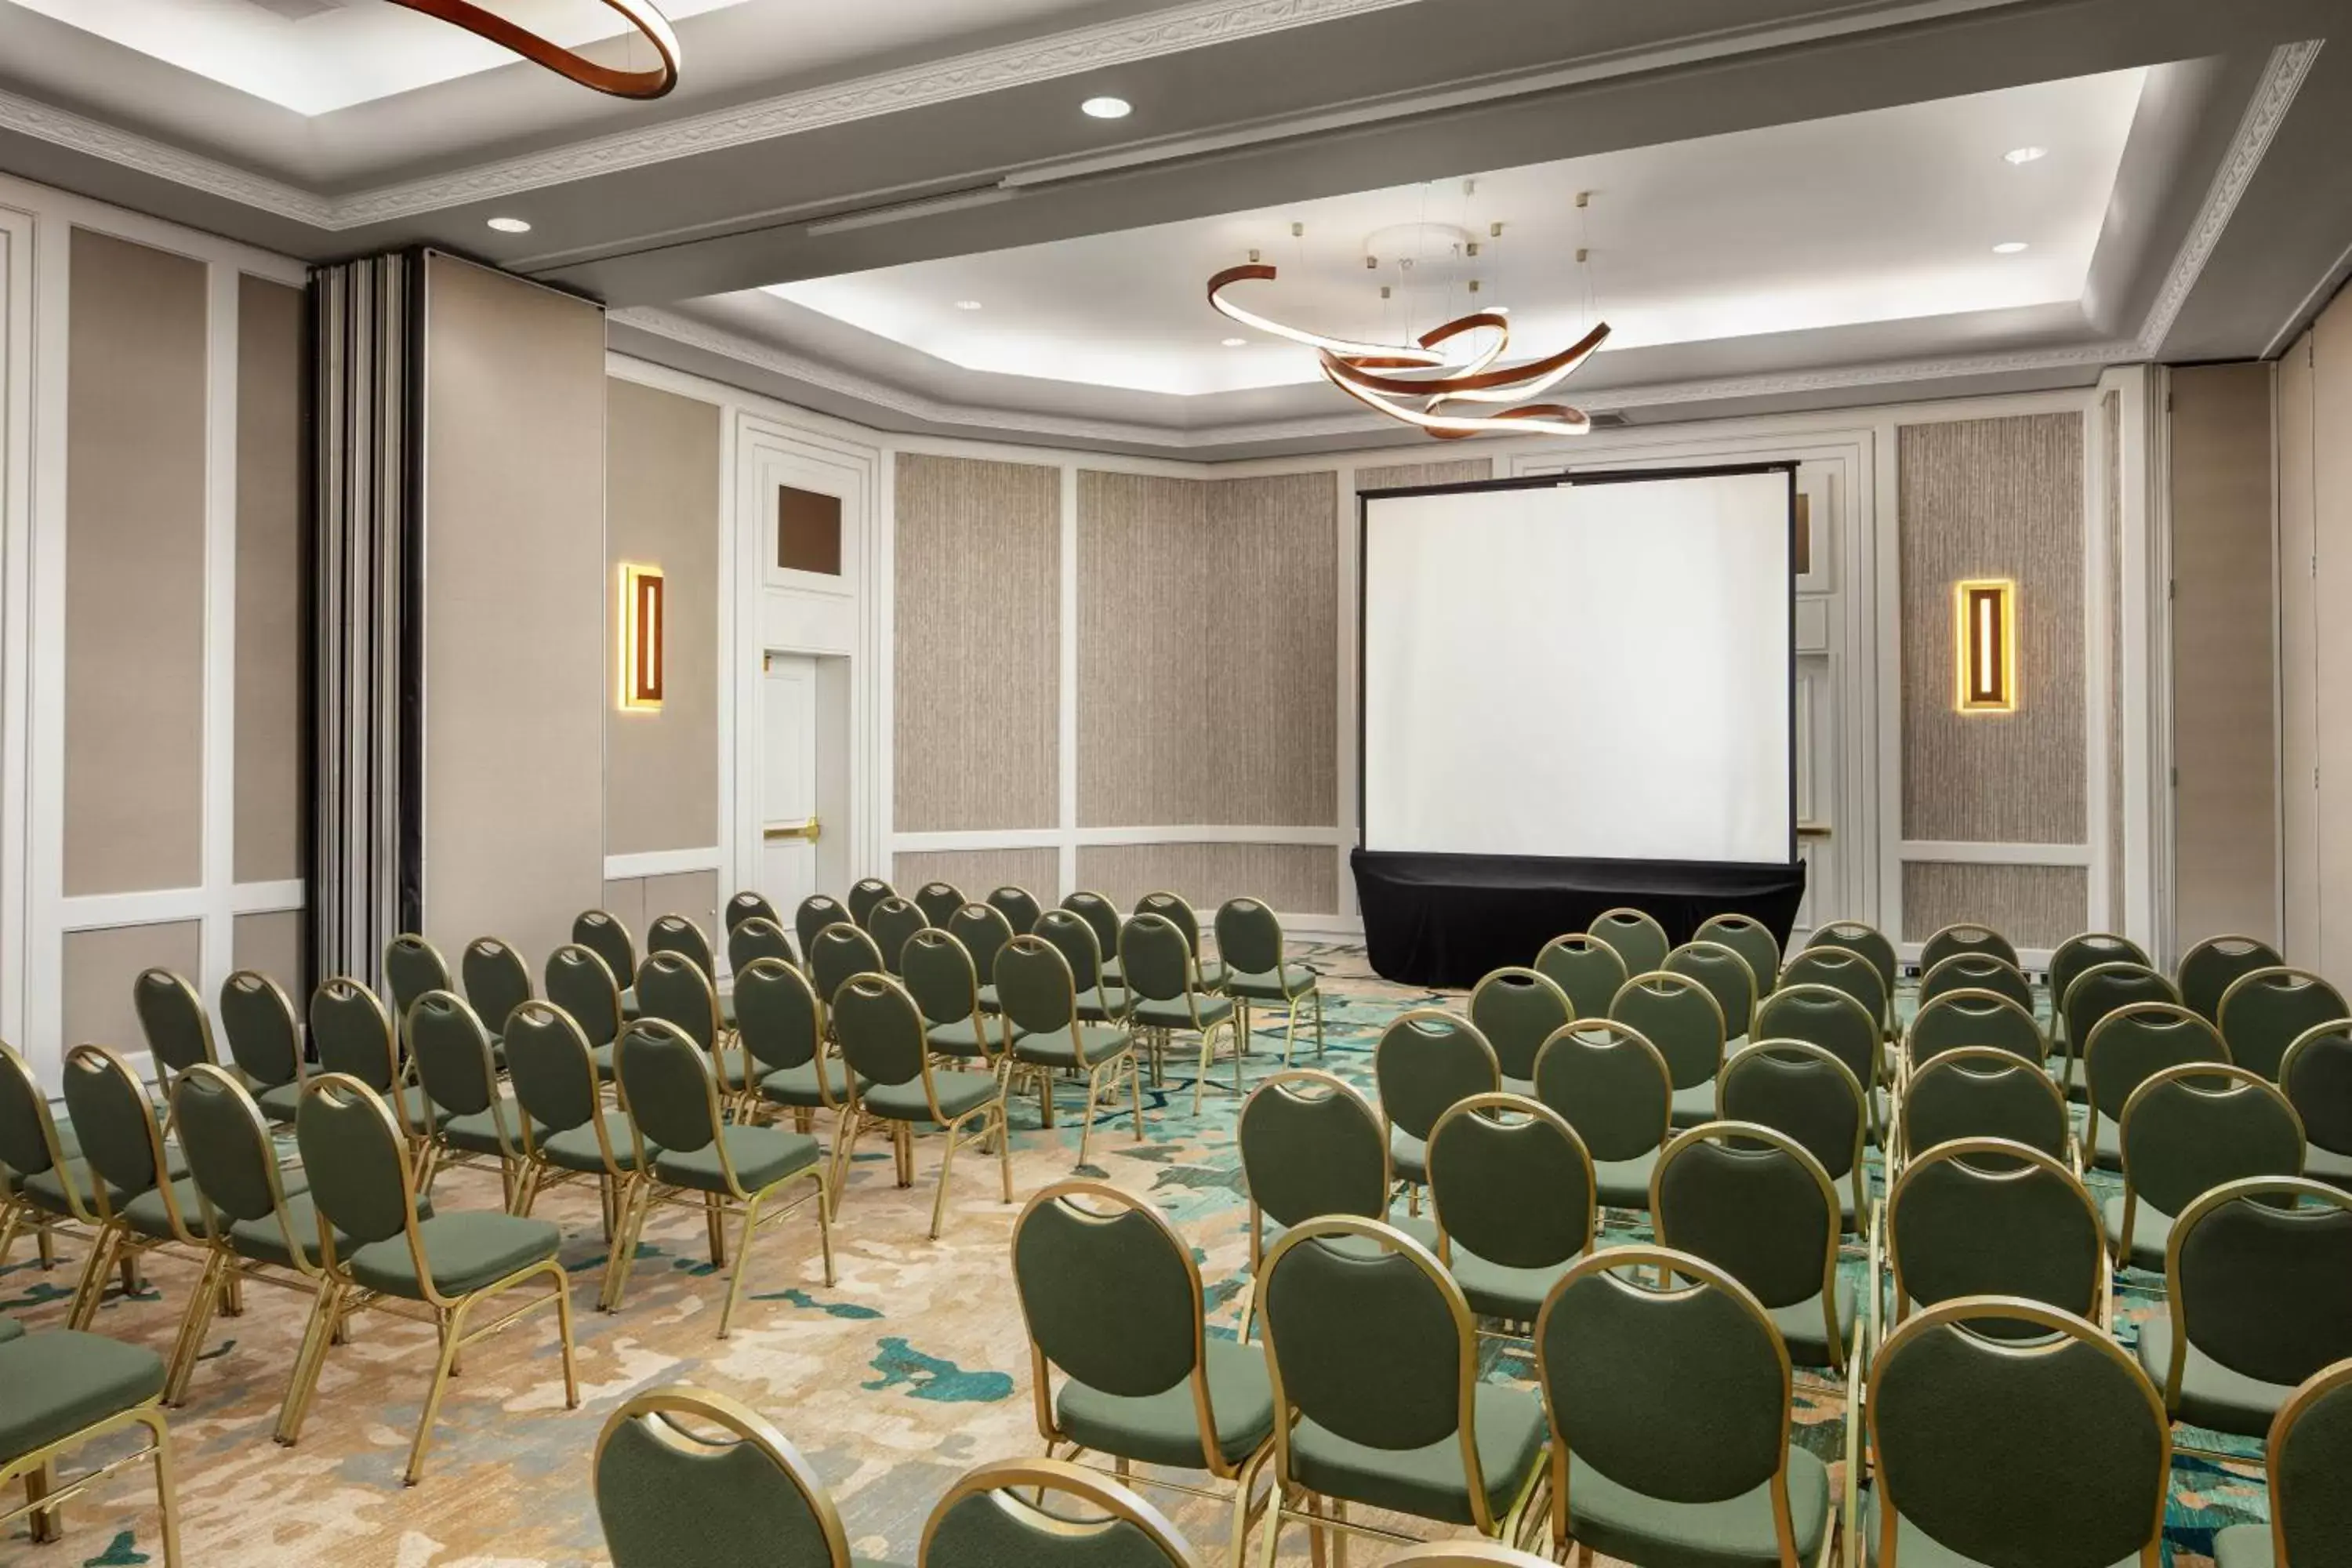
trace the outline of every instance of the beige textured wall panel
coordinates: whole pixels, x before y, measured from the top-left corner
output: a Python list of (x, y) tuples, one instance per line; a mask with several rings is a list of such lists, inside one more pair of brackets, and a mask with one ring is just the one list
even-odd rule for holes
[(604, 704), (605, 852), (614, 854), (709, 847), (719, 842), (719, 613), (721, 412), (718, 405), (615, 378), (607, 378), (605, 639), (608, 682), (617, 683), (621, 635), (620, 564), (659, 566), (664, 574), (663, 705), (658, 710), (624, 710), (609, 696)]
[(1232, 897), (1257, 898), (1281, 913), (1329, 914), (1337, 912), (1339, 852), (1328, 846), (1168, 843), (1124, 846), (1083, 846), (1078, 851), (1077, 876), (1080, 886), (1099, 892), (1125, 910), (1145, 893), (1157, 890), (1175, 890), (1200, 911), (1205, 928), (1215, 910)]
[(62, 1045), (65, 1049), (89, 1042), (127, 1051), (144, 1051), (147, 1046), (131, 1004), (131, 986), (137, 973), (149, 967), (169, 968), (201, 987), (201, 926), (190, 921), (67, 932), (61, 940)]
[(618, 920), (629, 932), (635, 948), (642, 957), (644, 935), (646, 923), (645, 878), (633, 878), (604, 882), (600, 908)]
[(2339, 607), (2352, 603), (2352, 295), (2339, 295), (2315, 324), (2313, 379), (2314, 529), (2316, 557), (2314, 709), (2317, 777), (2317, 878), (2320, 893), (2319, 948), (2315, 967), (2331, 976), (2352, 973), (2352, 620)]
[(438, 255), (428, 260), (426, 306), (425, 910), (425, 931), (451, 953), (477, 936), (495, 931), (536, 958), (567, 938), (573, 915), (602, 896), (604, 852), (604, 717), (614, 682), (605, 659), (604, 320), (594, 305)]
[[(2084, 596), (2084, 419), (2074, 414), (2049, 414), (1902, 426), (1899, 432), (1903, 731), (1903, 837), (1912, 840), (2082, 843), (2086, 824)], [(1953, 584), (1978, 578), (2010, 579), (2017, 584), (2019, 705), (2012, 714), (1957, 712)]]
[(1082, 470), (1078, 477), (1078, 820), (1082, 826), (1224, 825), (1326, 826), (1336, 821), (1337, 578), (1334, 473), (1326, 472), (1202, 481)]
[(2104, 425), (2106, 467), (2103, 523), (2105, 539), (2106, 572), (2103, 589), (2108, 628), (2106, 660), (2107, 698), (2103, 737), (2106, 782), (2109, 928), (2117, 930), (2124, 922), (2126, 890), (2125, 840), (2125, 779), (2123, 691), (2123, 531), (2122, 399), (2120, 392), (2109, 391), (2102, 399), (2100, 416)]
[(1373, 490), (1484, 481), (1495, 478), (1493, 459), (1489, 457), (1357, 468), (1354, 477), (1355, 489), (1359, 493)]
[(894, 886), (909, 898), (923, 885), (933, 880), (947, 880), (961, 889), (968, 899), (983, 900), (992, 889), (1009, 884), (1024, 888), (1047, 905), (1058, 901), (1058, 850), (1050, 847), (904, 852), (895, 855), (891, 879)]
[(307, 632), (302, 523), (304, 329), (305, 300), (299, 289), (247, 276), (240, 278), (238, 322), (235, 682), (236, 688), (234, 876), (240, 883), (299, 879), (302, 868), (303, 719), (301, 677)]
[(2175, 929), (2184, 945), (2213, 932), (2242, 932), (2275, 941), (2278, 933), (2276, 666), (2273, 603), (2277, 578), (2273, 545), (2273, 367), (2258, 363), (2184, 368), (2172, 372), (2170, 444), (2171, 516), (2174, 581), (2172, 678), (2178, 784), (2175, 798)]
[(304, 913), (299, 910), (239, 915), (233, 921), (233, 962), (236, 968), (256, 970), (278, 982), (299, 1010), (307, 1007), (310, 986), (303, 958)]
[(67, 510), (64, 657), (63, 890), (68, 896), (195, 886), (201, 879), (207, 340), (206, 267), (194, 260), (78, 228), (71, 233), (66, 445)]
[(642, 921), (631, 928), (643, 952), (645, 928), (664, 914), (680, 914), (695, 921), (717, 947), (722, 946), (719, 911), (720, 895), (718, 872), (708, 870), (652, 876), (643, 879), (644, 912)]
[(1059, 821), (1060, 469), (1032, 465), (901, 453), (895, 460), (895, 828), (905, 831), (1053, 826)]
[(2280, 757), (2284, 952), (2291, 963), (2310, 967), (2319, 962), (2320, 897), (2316, 712), (2316, 625), (2313, 399), (2311, 337), (2309, 332), (2284, 355), (2279, 368), (2278, 488), (2278, 562), (2281, 745)]
[(1902, 868), (1903, 942), (1920, 942), (1946, 925), (1965, 921), (1985, 923), (2000, 931), (2020, 948), (2050, 948), (2087, 929), (2088, 873), (2085, 868), (1911, 862)]

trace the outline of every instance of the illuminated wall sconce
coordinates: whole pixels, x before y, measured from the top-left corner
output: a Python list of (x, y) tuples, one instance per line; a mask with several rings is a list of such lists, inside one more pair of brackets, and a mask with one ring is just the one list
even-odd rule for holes
[(622, 631), (619, 678), (619, 706), (625, 710), (658, 710), (662, 705), (664, 684), (664, 575), (658, 567), (625, 564), (620, 568)]
[(2017, 704), (2017, 672), (2014, 583), (2003, 580), (1959, 581), (1955, 588), (1958, 710), (1965, 713), (2015, 711)]

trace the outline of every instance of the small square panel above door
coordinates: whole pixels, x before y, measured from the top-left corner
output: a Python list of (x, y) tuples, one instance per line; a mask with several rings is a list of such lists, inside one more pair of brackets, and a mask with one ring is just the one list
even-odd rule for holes
[(776, 488), (772, 565), (779, 572), (839, 579), (842, 574), (842, 501), (839, 496), (780, 484)]

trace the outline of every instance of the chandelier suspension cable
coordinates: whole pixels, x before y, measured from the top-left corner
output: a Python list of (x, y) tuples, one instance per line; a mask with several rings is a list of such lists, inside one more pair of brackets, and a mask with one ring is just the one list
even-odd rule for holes
[(601, 0), (603, 4), (624, 17), (632, 28), (631, 51), (638, 37), (650, 43), (660, 63), (647, 69), (618, 69), (598, 64), (578, 51), (558, 44), (468, 0), (391, 0), (391, 3), (462, 28), (559, 74), (572, 82), (612, 96), (637, 100), (658, 99), (677, 87), (680, 53), (674, 29), (652, 0)]

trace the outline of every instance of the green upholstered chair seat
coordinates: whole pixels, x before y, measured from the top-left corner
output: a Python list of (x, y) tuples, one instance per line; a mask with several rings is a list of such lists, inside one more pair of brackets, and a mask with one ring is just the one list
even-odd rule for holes
[(434, 1105), (420, 1085), (409, 1085), (401, 1089), (402, 1105), (409, 1125), (419, 1130), (438, 1130), (451, 1120), (449, 1113)]
[(22, 1457), (160, 1394), (164, 1384), (165, 1364), (152, 1351), (100, 1335), (68, 1331), (22, 1334), (0, 1348), (0, 1385), (7, 1394), (0, 1402), (0, 1464)]
[[(1138, 1397), (1113, 1396), (1070, 1379), (1064, 1382), (1056, 1403), (1061, 1428), (1081, 1446), (1095, 1452), (1150, 1464), (1189, 1468), (1206, 1468), (1190, 1376), (1160, 1394)], [(1219, 1450), (1227, 1464), (1237, 1464), (1271, 1436), (1274, 1419), (1273, 1398), (1263, 1348), (1230, 1341), (1206, 1341), (1206, 1367)]]
[(23, 1336), (26, 1331), (16, 1320), (11, 1317), (0, 1317), (0, 1344), (4, 1344)]
[[(1909, 1520), (1898, 1514), (1896, 1556), (1903, 1568), (1987, 1568), (1979, 1560), (1966, 1557), (1933, 1540)], [(1881, 1529), (1882, 1495), (1874, 1487), (1864, 1497), (1864, 1517), (1867, 1526), (1864, 1533), (1870, 1564), (1879, 1562), (1877, 1548)], [(2252, 1527), (2259, 1531), (2265, 1554), (2253, 1562), (2266, 1563), (2269, 1535), (2267, 1526)], [(2114, 1568), (2133, 1568), (2139, 1561), (2137, 1554), (2120, 1561)], [(2216, 1555), (2216, 1568), (2231, 1568), (2226, 1556)]]
[[(1570, 1468), (1569, 1496), (1571, 1536), (1600, 1553), (1645, 1564), (1645, 1568), (1726, 1568), (1749, 1564), (1766, 1568), (1780, 1562), (1768, 1482), (1735, 1498), (1713, 1503), (1677, 1503), (1652, 1498), (1622, 1487), (1572, 1454)], [(1810, 1563), (1817, 1556), (1831, 1517), (1830, 1479), (1822, 1461), (1806, 1450), (1791, 1447), (1787, 1456), (1790, 1510), (1798, 1560)]]
[[(2174, 1219), (2142, 1198), (2134, 1208), (2130, 1267), (2162, 1274), (2166, 1267), (2166, 1252)], [(2105, 1198), (2101, 1206), (2106, 1237), (2111, 1253), (2122, 1244), (2125, 1198), (2118, 1194)]]
[(1672, 1095), (1670, 1117), (1672, 1126), (1678, 1130), (1700, 1125), (1717, 1119), (1717, 1084), (1711, 1079), (1703, 1082), (1675, 1090)]
[(2091, 1163), (2096, 1169), (2120, 1172), (2122, 1168), (2119, 1124), (2093, 1109), (2087, 1117), (2090, 1131), (2084, 1146)]
[[(754, 1193), (819, 1162), (821, 1149), (814, 1137), (771, 1127), (730, 1124), (721, 1130), (727, 1152), (743, 1190)], [(662, 1181), (699, 1191), (725, 1192), (725, 1181), (719, 1160), (719, 1145), (715, 1142), (689, 1153), (666, 1151), (654, 1157), (655, 1171)]]
[(1138, 1025), (1177, 1029), (1193, 1028), (1196, 1008), (1200, 1026), (1205, 1027), (1230, 1018), (1235, 1011), (1236, 1004), (1229, 996), (1197, 994), (1190, 1004), (1183, 998), (1163, 1000), (1138, 1000), (1132, 1016)]
[(1225, 988), (1230, 994), (1247, 1000), (1284, 1001), (1303, 995), (1316, 988), (1318, 977), (1314, 972), (1298, 965), (1284, 964), (1278, 974), (1272, 971), (1255, 973), (1232, 972), (1225, 974)]
[(755, 1087), (762, 1081), (768, 1070), (746, 1051), (740, 1048), (724, 1048), (712, 1055), (713, 1075), (724, 1094), (736, 1094)]
[(1001, 1005), (996, 987), (992, 983), (980, 984), (977, 991), (979, 1005), (983, 1012), (993, 1013), (1001, 1011)]
[(1650, 1187), (1660, 1151), (1653, 1149), (1623, 1161), (1593, 1161), (1597, 1201), (1601, 1206), (1647, 1210), (1650, 1204)]
[(1014, 1055), (1027, 1063), (1057, 1068), (1093, 1067), (1128, 1048), (1131, 1043), (1130, 1031), (1111, 1026), (1081, 1025), (1074, 1031), (1069, 1027), (1023, 1036), (1015, 1041)]
[[(436, 1289), (448, 1297), (478, 1290), (531, 1265), (556, 1258), (561, 1243), (561, 1229), (554, 1222), (515, 1216), (502, 1212), (469, 1210), (443, 1214), (418, 1223), (417, 1233)], [(357, 1247), (348, 1258), (349, 1273), (362, 1286), (391, 1295), (421, 1300), (422, 1292), (407, 1237), (397, 1236)]]
[(734, 999), (730, 982), (724, 982), (719, 985), (716, 998), (721, 1026), (730, 1030), (738, 1027)]
[[(1821, 1295), (1817, 1294), (1801, 1302), (1767, 1310), (1787, 1346), (1793, 1365), (1801, 1367), (1825, 1367), (1832, 1364)], [(1833, 1293), (1840, 1342), (1851, 1345), (1857, 1295), (1853, 1282), (1841, 1269), (1835, 1280)]]
[[(819, 1090), (819, 1064), (814, 1059), (795, 1067), (775, 1069), (761, 1079), (761, 1093), (770, 1102), (789, 1107), (823, 1107), (827, 1101)], [(824, 1083), (835, 1105), (844, 1102), (849, 1094), (852, 1079), (846, 1065), (836, 1058), (827, 1058), (823, 1061)], [(856, 1080), (860, 1090), (866, 1086), (863, 1079)]]
[(1451, 1272), (1473, 1312), (1517, 1322), (1533, 1323), (1549, 1289), (1583, 1254), (1555, 1264), (1533, 1268), (1520, 1268), (1496, 1263), (1475, 1255), (1457, 1242), (1452, 1247)]
[(499, 1130), (504, 1129), (507, 1146), (520, 1152), (522, 1138), (519, 1111), (513, 1100), (503, 1098), (483, 1111), (450, 1117), (442, 1129), (442, 1136), (453, 1149), (496, 1157), (503, 1153)]
[[(84, 1208), (95, 1209), (98, 1200), (89, 1165), (77, 1155), (68, 1155), (64, 1165), (29, 1176), (19, 1176), (14, 1179), (35, 1205), (57, 1215), (71, 1215), (66, 1200), (66, 1183), (69, 1178)], [(176, 1182), (188, 1174), (184, 1157), (175, 1149), (166, 1151), (166, 1168), (170, 1178)], [(109, 1201), (121, 1202), (124, 1195), (122, 1190), (108, 1185)]]
[(1230, 976), (1227, 967), (1222, 960), (1214, 957), (1202, 957), (1197, 963), (1199, 983), (1204, 990), (1222, 990), (1225, 988)]
[[(233, 1222), (227, 1238), (232, 1248), (242, 1257), (287, 1268), (298, 1267), (274, 1218), (266, 1216), (256, 1220)], [(313, 1266), (318, 1263), (318, 1215), (312, 1198), (294, 1173), (288, 1173), (287, 1208), (288, 1222), (303, 1252), (304, 1262)], [(419, 1194), (415, 1208), (420, 1218), (431, 1218), (434, 1212), (429, 1197)], [(351, 1249), (349, 1237), (338, 1230), (336, 1237), (338, 1257), (347, 1256)]]
[[(549, 1163), (565, 1170), (597, 1174), (604, 1173), (605, 1164), (593, 1123), (584, 1124), (538, 1137), (538, 1147)], [(626, 1114), (617, 1110), (602, 1112), (606, 1139), (611, 1146), (614, 1164), (623, 1171), (635, 1170), (636, 1155)]]
[(268, 1119), (275, 1122), (290, 1123), (294, 1121), (301, 1092), (301, 1084), (291, 1081), (266, 1088), (255, 1087), (253, 1090), (256, 1102)]
[(641, 1016), (641, 1009), (634, 984), (622, 988), (617, 994), (625, 1021), (634, 1020)]
[(2213, 1568), (2275, 1568), (2271, 1529), (2267, 1523), (2231, 1525), (2216, 1533), (2213, 1542)]
[(1117, 957), (1107, 953), (1101, 960), (1099, 967), (1102, 980), (1107, 985), (1117, 986), (1124, 984), (1124, 976), (1120, 960)]
[[(173, 1237), (162, 1189), (152, 1189), (121, 1205), (120, 1213), (128, 1228), (140, 1235), (159, 1239)], [(193, 1178), (184, 1177), (173, 1182), (173, 1195), (184, 1225), (192, 1235), (207, 1236), (211, 1233), (204, 1205)]]
[[(1451, 1435), (1422, 1448), (1387, 1451), (1352, 1442), (1301, 1417), (1290, 1438), (1293, 1474), (1303, 1485), (1323, 1495), (1426, 1519), (1464, 1525), (1474, 1523), (1459, 1435)], [(1474, 1391), (1477, 1444), (1491, 1513), (1498, 1519), (1509, 1510), (1542, 1455), (1548, 1432), (1538, 1395), (1522, 1389), (1481, 1383)]]
[(1000, 1021), (982, 1021), (968, 1017), (929, 1026), (926, 1030), (926, 1040), (929, 1049), (940, 1054), (963, 1058), (979, 1058), (1002, 1047), (1003, 1024)]
[(2347, 1155), (2306, 1142), (2304, 1175), (2342, 1188), (2352, 1190), (2352, 1155)]
[[(1425, 1214), (1418, 1215), (1392, 1214), (1382, 1217), (1382, 1222), (1402, 1232), (1434, 1254), (1437, 1248), (1437, 1227), (1433, 1219)], [(1347, 1256), (1375, 1258), (1386, 1255), (1380, 1244), (1360, 1237), (1339, 1237), (1326, 1239), (1319, 1243)], [(1265, 1227), (1263, 1248), (1269, 1253), (1291, 1227), (1269, 1221)]]
[[(2212, 1430), (2255, 1437), (2264, 1436), (2277, 1410), (2294, 1391), (2292, 1385), (2268, 1383), (2231, 1370), (2211, 1358), (2192, 1342), (2188, 1346), (2176, 1415), (2179, 1420)], [(2166, 1387), (2172, 1341), (2172, 1326), (2169, 1318), (2159, 1314), (2142, 1322), (2137, 1350), (2138, 1360), (2160, 1391)]]
[(1106, 984), (1098, 987), (1090, 986), (1080, 989), (1076, 994), (1077, 1013), (1082, 1021), (1099, 1023), (1122, 1018), (1129, 1013), (1135, 1000), (1124, 987)]
[(1414, 1137), (1399, 1128), (1391, 1127), (1390, 1131), (1390, 1152), (1392, 1180), (1421, 1184), (1427, 1181), (1427, 1151), (1425, 1139)]
[(616, 1077), (614, 1059), (615, 1042), (608, 1042), (590, 1047), (590, 1056), (600, 1082), (613, 1082)]
[[(951, 1122), (995, 1098), (1001, 1083), (994, 1074), (978, 1071), (934, 1070), (930, 1078), (940, 1112)], [(928, 1123), (933, 1121), (920, 1078), (898, 1085), (873, 1085), (861, 1092), (861, 1104), (866, 1111), (891, 1121)]]

